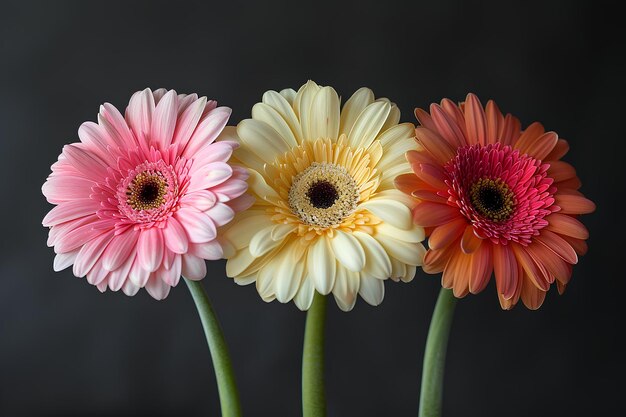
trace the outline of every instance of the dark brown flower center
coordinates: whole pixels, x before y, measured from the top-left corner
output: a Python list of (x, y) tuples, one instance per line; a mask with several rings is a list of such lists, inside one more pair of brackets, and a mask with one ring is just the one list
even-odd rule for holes
[(157, 208), (165, 201), (164, 197), (167, 191), (167, 183), (161, 175), (143, 172), (136, 176), (129, 186), (126, 193), (128, 198), (127, 203), (135, 210), (147, 210)]
[(325, 209), (331, 207), (337, 199), (339, 195), (335, 186), (326, 180), (322, 180), (316, 182), (311, 185), (307, 192), (307, 196), (312, 206), (316, 208)]
[(515, 208), (515, 201), (514, 194), (504, 182), (499, 179), (481, 178), (473, 184), (470, 189), (470, 200), (475, 209), (483, 216), (494, 221), (503, 221), (509, 219), (513, 213)]

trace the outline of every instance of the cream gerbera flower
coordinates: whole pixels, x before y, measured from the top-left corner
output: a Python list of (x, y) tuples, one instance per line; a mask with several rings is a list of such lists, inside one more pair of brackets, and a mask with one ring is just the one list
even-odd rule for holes
[(384, 297), (384, 280), (388, 278), (408, 282), (414, 277), (416, 266), (421, 265), (425, 250), (420, 242), (424, 239), (424, 229), (413, 224), (411, 214), (416, 200), (394, 188), (394, 177), (412, 172), (404, 153), (417, 148), (411, 123), (398, 124), (400, 113), (396, 105), (384, 98), (375, 100), (372, 90), (361, 88), (340, 108), (340, 100), (335, 90), (310, 81), (298, 90), (268, 91), (252, 110), (252, 119), (244, 120), (223, 134), (242, 143), (234, 155), (234, 161), (250, 169), (250, 189), (256, 198), (254, 206), (238, 215), (224, 232), (227, 262), (227, 275), (243, 286), (255, 282), (258, 292), (265, 301), (294, 302), (303, 311), (310, 307), (315, 291), (325, 295), (332, 292), (340, 308), (345, 311), (352, 310), (358, 293), (368, 304), (379, 305)]

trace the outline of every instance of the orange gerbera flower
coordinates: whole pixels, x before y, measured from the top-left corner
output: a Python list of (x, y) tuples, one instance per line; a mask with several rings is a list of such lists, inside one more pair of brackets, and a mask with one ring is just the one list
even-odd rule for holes
[(418, 151), (408, 151), (407, 157), (415, 174), (405, 174), (396, 178), (396, 187), (420, 200), (413, 211), (414, 222), (427, 228), (429, 248), (424, 260), (424, 270), (428, 273), (443, 272), (442, 286), (452, 289), (456, 297), (479, 293), (487, 286), (493, 271), (502, 308), (510, 309), (521, 299), (529, 309), (540, 308), (552, 283), (557, 282), (559, 293), (563, 292), (571, 276), (572, 266), (587, 249), (588, 231), (576, 216), (595, 211), (595, 205), (578, 191), (581, 184), (572, 165), (559, 160), (569, 151), (568, 143), (553, 132), (546, 132), (540, 123), (533, 123), (522, 131), (520, 121), (511, 115), (504, 116), (492, 100), (484, 108), (476, 96), (469, 93), (465, 102), (458, 105), (447, 99), (430, 107), (430, 113), (417, 108), (415, 114), (421, 125), (416, 130), (416, 139), (421, 146)]

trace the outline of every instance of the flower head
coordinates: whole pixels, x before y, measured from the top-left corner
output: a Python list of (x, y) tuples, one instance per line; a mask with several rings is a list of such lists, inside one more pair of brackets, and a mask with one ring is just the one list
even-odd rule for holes
[(492, 100), (484, 109), (476, 96), (469, 94), (466, 101), (458, 106), (445, 98), (440, 105), (432, 104), (430, 114), (417, 108), (416, 115), (422, 126), (415, 130), (420, 149), (406, 153), (414, 173), (401, 175), (396, 180), (397, 187), (420, 201), (413, 210), (414, 222), (427, 228), (429, 235), (429, 248), (424, 261), (424, 271), (431, 273), (443, 272), (442, 285), (453, 290), (457, 297), (483, 291), (494, 272), (501, 308), (510, 309), (521, 299), (528, 308), (535, 309), (540, 307), (551, 284), (556, 282), (561, 294), (570, 279), (573, 265), (586, 250), (587, 230), (578, 219), (578, 215), (592, 212), (596, 207), (578, 191), (581, 184), (572, 165), (560, 160), (569, 149), (567, 142), (552, 132), (546, 132), (541, 124), (535, 122), (522, 131), (519, 120), (509, 114), (503, 115)]
[(178, 282), (181, 275), (192, 280), (202, 279), (206, 273), (205, 259), (221, 259), (223, 251), (217, 240), (216, 228), (229, 222), (236, 212), (251, 204), (252, 197), (246, 194), (248, 174), (244, 169), (230, 166), (227, 162), (237, 144), (231, 141), (214, 142), (230, 117), (230, 110), (195, 94), (178, 96), (175, 91), (145, 89), (132, 95), (124, 118), (115, 107), (107, 103), (101, 106), (97, 123), (87, 122), (80, 126), (78, 133), (81, 142), (66, 145), (41, 190), (49, 202), (56, 205), (44, 218), (43, 225), (50, 228), (48, 243), (56, 252), (54, 268), (58, 271), (73, 265), (73, 273), (104, 291), (107, 287), (114, 291), (121, 289), (128, 295), (133, 295), (143, 286), (155, 299), (163, 299)]
[(310, 81), (298, 90), (268, 91), (252, 110), (252, 119), (243, 120), (230, 134), (241, 143), (233, 158), (250, 170), (250, 187), (256, 200), (250, 209), (240, 213), (224, 232), (224, 240), (231, 243), (230, 251), (226, 251), (228, 275), (241, 285), (256, 282), (257, 290), (265, 301), (295, 302), (302, 311), (309, 308), (315, 291), (325, 295), (332, 292), (340, 308), (346, 311), (352, 309), (359, 293), (369, 304), (376, 305), (384, 299), (384, 279), (410, 281), (423, 257), (423, 229), (412, 224), (410, 210), (414, 205), (414, 200), (395, 189), (392, 179), (411, 170), (403, 155), (407, 150), (416, 149), (413, 124), (398, 124), (400, 114), (396, 106), (387, 99), (375, 99), (370, 89), (361, 88), (340, 108), (340, 100), (334, 88), (320, 86)]

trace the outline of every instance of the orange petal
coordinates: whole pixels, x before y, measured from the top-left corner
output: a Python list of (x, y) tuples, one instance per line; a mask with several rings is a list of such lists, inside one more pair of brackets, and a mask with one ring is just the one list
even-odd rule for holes
[(418, 199), (428, 201), (434, 202), (442, 204), (446, 204), (447, 198), (439, 196), (436, 192), (432, 191), (424, 190), (416, 190), (412, 192), (411, 191), (410, 195)]
[(394, 179), (394, 184), (396, 188), (403, 192), (407, 194), (411, 194), (411, 193), (419, 188), (420, 182), (418, 178), (413, 173), (409, 173), (405, 174), (401, 174)]
[(461, 298), (468, 294), (469, 290), (469, 282), (470, 256), (460, 251), (456, 251), (452, 256), (446, 265), (442, 277), (442, 285), (445, 288), (452, 288), (454, 294), (457, 298)]
[(553, 132), (547, 132), (542, 135), (533, 142), (525, 149), (520, 149), (521, 152), (529, 155), (539, 160), (543, 160), (554, 148), (558, 140), (558, 135)]
[(488, 100), (486, 107), (486, 112), (485, 116), (486, 122), (486, 134), (487, 144), (492, 144), (498, 142), (499, 138), (498, 136), (499, 130), (499, 126), (504, 123), (504, 118), (501, 112), (496, 104), (493, 100)]
[(521, 153), (525, 153), (525, 150), (542, 135), (546, 132), (542, 124), (538, 122), (534, 122), (525, 129), (522, 133), (519, 138), (514, 144), (514, 149), (518, 149)]
[(588, 250), (588, 246), (586, 242), (583, 240), (574, 238), (564, 235), (560, 236), (571, 246), (579, 256), (582, 256), (586, 254)]
[(430, 109), (432, 118), (438, 129), (439, 134), (450, 143), (453, 147), (458, 148), (467, 144), (463, 133), (458, 125), (456, 120), (448, 115), (441, 107), (435, 104), (432, 104)]
[(465, 103), (465, 119), (469, 145), (477, 143), (482, 145), (486, 144), (486, 129), (485, 114), (482, 105), (479, 100), (475, 95), (470, 93), (467, 97)]
[(518, 139), (520, 135), (521, 128), (521, 124), (519, 120), (515, 117), (509, 114), (507, 114), (504, 119), (504, 123), (498, 128), (500, 129), (499, 134), (500, 142), (506, 145), (513, 145)]
[(414, 111), (415, 116), (420, 124), (422, 126), (428, 129), (436, 131), (437, 128), (428, 112), (422, 109), (418, 108), (417, 107)]
[(528, 253), (525, 248), (518, 244), (512, 244), (512, 248), (518, 263), (521, 265), (525, 273), (524, 275), (538, 288), (542, 289), (543, 291), (547, 291), (550, 285), (547, 271), (542, 266), (538, 265)]
[(547, 174), (550, 177), (556, 182), (564, 181), (572, 178), (576, 177), (576, 172), (574, 168), (571, 164), (561, 161), (552, 161), (548, 169)]
[(426, 273), (432, 274), (437, 273), (444, 271), (446, 265), (452, 256), (457, 251), (460, 244), (458, 240), (457, 241), (449, 245), (445, 248), (437, 250), (432, 249), (428, 250), (424, 258), (424, 262), (423, 269)]
[(493, 246), (493, 255), (494, 271), (498, 292), (506, 300), (510, 300), (519, 289), (520, 285), (520, 269), (510, 245), (503, 245), (497, 244)]
[(526, 307), (532, 310), (537, 310), (543, 303), (545, 299), (546, 292), (541, 290), (532, 284), (529, 279), (524, 279), (522, 284), (522, 288), (521, 297), (523, 302)]
[(447, 247), (451, 243), (459, 238), (465, 229), (467, 222), (464, 218), (460, 217), (439, 226), (434, 229), (428, 240), (428, 244), (431, 249), (439, 249)]
[(539, 236), (535, 236), (534, 239), (555, 253), (568, 263), (575, 264), (578, 262), (578, 257), (571, 245), (560, 236), (548, 230), (543, 230)]
[(415, 130), (417, 139), (432, 156), (442, 165), (446, 163), (456, 155), (455, 149), (443, 138), (433, 131), (422, 127), (417, 127)]
[(467, 254), (469, 254), (473, 252), (481, 246), (482, 240), (475, 235), (473, 226), (470, 225), (465, 228), (461, 242), (461, 247), (463, 251)]
[[(551, 251), (541, 245), (531, 244), (525, 248), (526, 250), (535, 261), (537, 264), (541, 264), (548, 272), (551, 278), (553, 277), (562, 282), (568, 282), (571, 274), (571, 269), (567, 263)], [(553, 282), (552, 278), (549, 282)]]
[(554, 213), (545, 218), (550, 224), (545, 228), (558, 234), (572, 237), (578, 239), (588, 239), (589, 235), (588, 231), (584, 225), (574, 217), (558, 213)]
[(442, 204), (425, 201), (419, 203), (413, 210), (413, 220), (416, 225), (424, 227), (438, 226), (453, 220), (460, 216), (459, 209), (446, 204)]
[(560, 159), (568, 153), (569, 149), (569, 145), (567, 141), (563, 139), (559, 139), (556, 145), (552, 151), (545, 157), (545, 161), (555, 161)]
[(488, 243), (484, 243), (477, 248), (471, 255), (471, 259), (469, 275), (469, 290), (472, 294), (476, 294), (482, 291), (487, 285), (492, 274), (493, 269), (491, 245)]
[(560, 214), (585, 214), (592, 213), (596, 207), (594, 203), (590, 200), (584, 197), (578, 195), (564, 194), (560, 193), (560, 194), (555, 195), (555, 204), (562, 208), (561, 209)]

